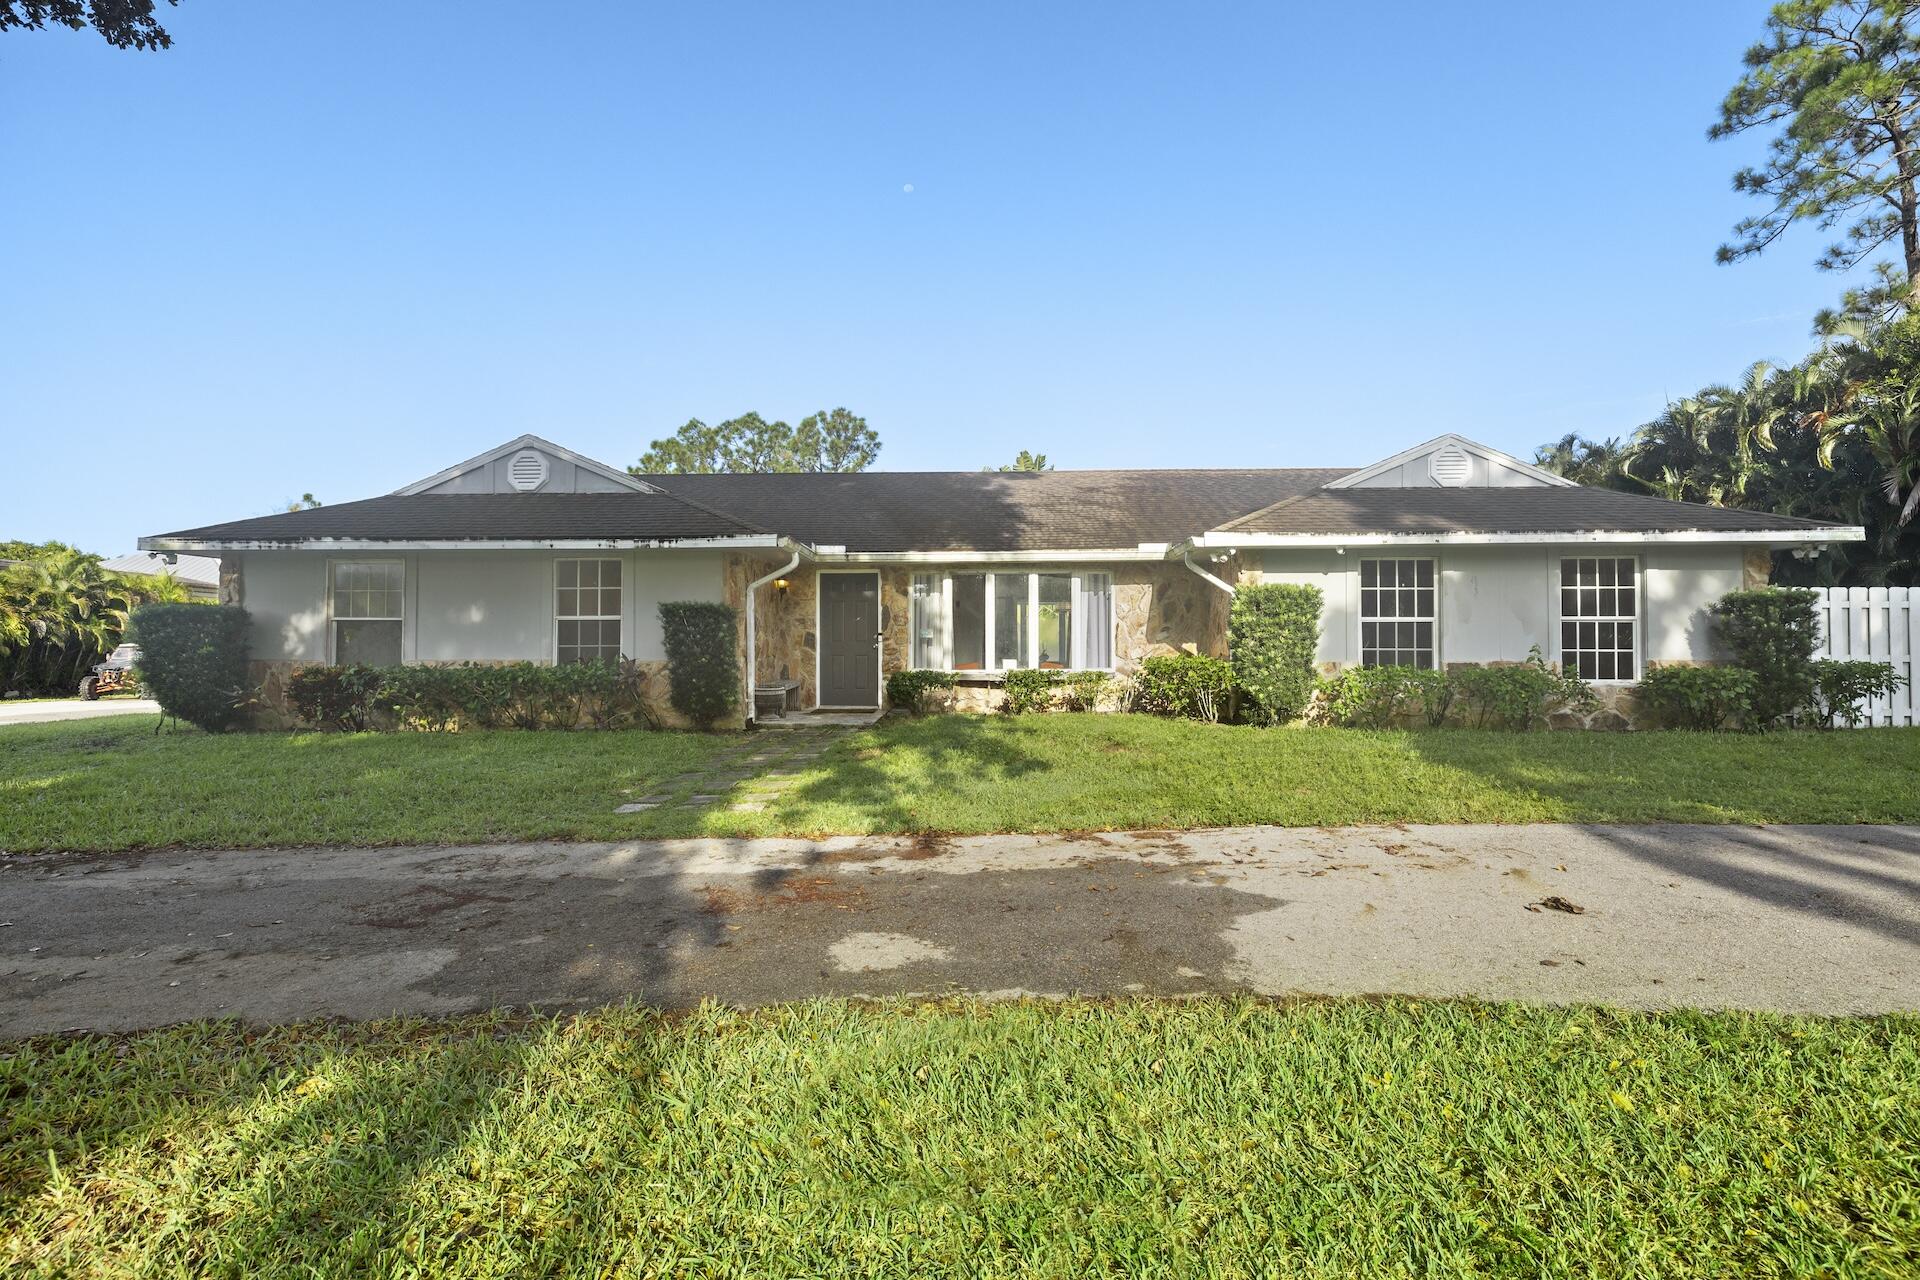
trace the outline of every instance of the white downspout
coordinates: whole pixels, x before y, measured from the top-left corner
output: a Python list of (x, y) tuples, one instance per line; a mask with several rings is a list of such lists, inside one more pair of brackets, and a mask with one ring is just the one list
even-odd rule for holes
[(757, 689), (756, 612), (757, 590), (770, 582), (791, 573), (801, 561), (801, 552), (796, 548), (790, 560), (784, 565), (749, 583), (746, 590), (746, 648), (745, 663), (747, 674), (747, 697), (746, 718), (750, 723), (756, 719), (755, 697)]
[(1190, 552), (1182, 554), (1182, 560), (1187, 568), (1210, 584), (1231, 596), (1235, 593), (1236, 588), (1194, 562)]

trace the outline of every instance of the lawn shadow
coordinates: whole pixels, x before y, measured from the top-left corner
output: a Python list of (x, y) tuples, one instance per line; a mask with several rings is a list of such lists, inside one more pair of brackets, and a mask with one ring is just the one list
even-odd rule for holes
[[(1542, 742), (1542, 752), (1518, 751), (1478, 730), (1410, 730), (1404, 735), (1412, 752), (1430, 765), (1450, 770), (1512, 795), (1541, 797), (1573, 815), (1628, 795), (1644, 810), (1675, 816), (1645, 823), (1604, 818), (1582, 824), (1590, 833), (1639, 863), (1779, 909), (1867, 929), (1899, 942), (1920, 946), (1920, 834), (1897, 826), (1827, 826), (1825, 834), (1741, 823), (1701, 789), (1712, 786), (1715, 774), (1740, 764), (1731, 754), (1755, 740), (1724, 735), (1685, 735), (1706, 753), (1725, 745), (1730, 756), (1692, 769), (1660, 766), (1630, 752), (1635, 741), (1664, 741), (1665, 734), (1600, 735), (1602, 744), (1626, 746), (1628, 756), (1610, 752), (1583, 763), (1572, 751), (1547, 753), (1548, 731), (1526, 736)], [(1889, 909), (1889, 901), (1913, 904), (1909, 913)]]
[(807, 809), (846, 808), (861, 814), (868, 832), (929, 833), (922, 797), (977, 790), (983, 782), (1021, 779), (1049, 771), (1054, 766), (1020, 741), (1020, 737), (1044, 731), (1043, 717), (1022, 720), (956, 712), (923, 718), (891, 717), (867, 730), (835, 742), (820, 760), (821, 772), (790, 789), (782, 799)]
[[(1642, 827), (1605, 826), (1591, 829), (1597, 838), (1638, 862), (1754, 900), (1774, 908), (1868, 930), (1894, 941), (1920, 948), (1920, 834), (1896, 828), (1861, 827), (1862, 836), (1836, 836), (1870, 845), (1876, 866), (1869, 867), (1808, 842), (1810, 837), (1782, 828), (1742, 829), (1737, 835), (1704, 841), (1697, 830), (1682, 826), (1663, 825)], [(1889, 900), (1908, 903), (1905, 913), (1889, 909)], [(1879, 891), (1872, 898), (1859, 890)]]

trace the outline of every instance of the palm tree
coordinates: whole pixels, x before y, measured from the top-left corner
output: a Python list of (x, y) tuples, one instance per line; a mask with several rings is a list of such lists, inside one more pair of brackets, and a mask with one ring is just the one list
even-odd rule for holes
[(184, 600), (188, 593), (178, 581), (166, 575), (132, 577), (103, 571), (100, 558), (61, 544), (51, 543), (22, 549), (25, 554), (0, 573), (0, 688), (24, 687), (37, 691), (70, 690), (90, 666), (121, 641), (132, 608), (151, 600)]

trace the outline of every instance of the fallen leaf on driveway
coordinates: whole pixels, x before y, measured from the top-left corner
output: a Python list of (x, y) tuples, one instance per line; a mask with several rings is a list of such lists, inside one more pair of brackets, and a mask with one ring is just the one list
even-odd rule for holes
[(1586, 908), (1556, 895), (1525, 905), (1526, 910), (1537, 913), (1543, 910), (1552, 910), (1576, 915), (1585, 914)]

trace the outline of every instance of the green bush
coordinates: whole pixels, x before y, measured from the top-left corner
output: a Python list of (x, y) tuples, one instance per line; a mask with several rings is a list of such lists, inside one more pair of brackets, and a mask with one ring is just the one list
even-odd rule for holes
[(362, 664), (341, 666), (315, 665), (296, 668), (287, 681), (288, 698), (297, 714), (309, 724), (355, 732), (368, 730), (386, 674), (381, 669)]
[(886, 696), (889, 705), (918, 714), (926, 711), (930, 695), (950, 690), (955, 686), (956, 678), (952, 672), (924, 669), (897, 671), (887, 677)]
[(191, 603), (158, 603), (141, 606), (132, 614), (128, 638), (141, 646), (140, 676), (143, 687), (167, 713), (212, 733), (223, 732), (240, 721), (247, 692), (247, 635), (250, 623), (248, 612), (236, 606), (213, 606)]
[(1046, 711), (1051, 707), (1054, 689), (1060, 682), (1060, 673), (1046, 669), (1010, 669), (1004, 672), (1002, 711), (1010, 715), (1015, 715)]
[(659, 606), (669, 670), (670, 702), (673, 708), (702, 728), (709, 728), (737, 706), (740, 694), (740, 671), (737, 655), (737, 612), (729, 605), (711, 602), (666, 602)]
[(1576, 675), (1563, 674), (1547, 665), (1537, 645), (1532, 648), (1526, 662), (1508, 665), (1459, 667), (1447, 672), (1459, 702), (1472, 714), (1474, 727), (1529, 731), (1563, 708), (1589, 712), (1599, 704), (1591, 686)]
[(1242, 585), (1233, 596), (1229, 621), (1229, 659), (1237, 685), (1245, 694), (1243, 715), (1256, 723), (1271, 725), (1294, 720), (1303, 712), (1315, 688), (1322, 596), (1319, 587), (1273, 583)]
[(1832, 728), (1838, 725), (1857, 726), (1867, 718), (1859, 704), (1866, 700), (1890, 698), (1906, 681), (1906, 677), (1884, 661), (1866, 660), (1815, 660), (1813, 712), (1821, 727)]
[(1110, 673), (1099, 671), (1083, 671), (1069, 674), (1060, 682), (1062, 690), (1061, 705), (1066, 711), (1096, 711), (1098, 701), (1110, 682)]
[(447, 732), (466, 728), (573, 729), (585, 726), (607, 730), (654, 722), (643, 698), (643, 681), (637, 663), (589, 663), (558, 666), (518, 663), (402, 666), (385, 668), (311, 666), (297, 670), (289, 682), (289, 695), (302, 719), (317, 727), (359, 730), (378, 726), (380, 713), (391, 714), (393, 726), (408, 730)]
[(1452, 673), (1438, 669), (1418, 668), (1401, 668), (1413, 690), (1412, 696), (1429, 727), (1438, 728), (1445, 725), (1461, 697), (1461, 686)]
[(1412, 667), (1389, 666), (1385, 667), (1348, 667), (1319, 683), (1320, 705), (1327, 720), (1342, 727), (1383, 728), (1420, 706), (1423, 682), (1419, 679), (1427, 674), (1442, 675), (1441, 684), (1447, 683), (1441, 672), (1428, 673)]
[(1145, 712), (1212, 722), (1218, 721), (1226, 707), (1234, 684), (1233, 669), (1227, 660), (1192, 654), (1149, 657), (1143, 663), (1135, 685), (1136, 705)]
[(1649, 669), (1635, 688), (1637, 694), (1665, 726), (1710, 732), (1742, 722), (1750, 712), (1757, 680), (1753, 672), (1734, 666), (1681, 667), (1668, 666)]
[(1806, 588), (1768, 588), (1729, 592), (1712, 609), (1719, 635), (1737, 664), (1755, 675), (1747, 721), (1751, 727), (1764, 730), (1786, 722), (1812, 705), (1815, 695), (1814, 655), (1819, 647), (1817, 592)]
[(464, 727), (568, 730), (584, 727), (607, 730), (655, 723), (644, 699), (644, 682), (638, 664), (628, 661), (619, 663), (599, 662), (550, 666), (528, 662), (385, 668), (378, 698), (404, 728), (443, 732)]

